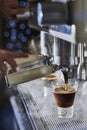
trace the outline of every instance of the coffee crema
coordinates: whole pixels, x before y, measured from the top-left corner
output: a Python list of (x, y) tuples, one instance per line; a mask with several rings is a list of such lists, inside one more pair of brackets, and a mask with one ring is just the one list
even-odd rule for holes
[(59, 86), (53, 90), (54, 95), (56, 100), (57, 106), (62, 107), (69, 107), (73, 105), (76, 91), (75, 88), (68, 86), (68, 90), (66, 91), (64, 87), (65, 86)]
[(72, 87), (68, 86), (68, 88), (69, 89), (65, 90), (64, 86), (58, 86), (58, 87), (54, 89), (54, 93), (66, 94), (75, 93), (76, 90)]
[(41, 79), (45, 80), (57, 80), (57, 75), (54, 73), (51, 74), (46, 76)]

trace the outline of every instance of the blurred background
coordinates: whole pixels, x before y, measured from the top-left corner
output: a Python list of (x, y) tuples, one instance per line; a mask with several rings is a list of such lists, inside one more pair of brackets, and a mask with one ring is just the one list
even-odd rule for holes
[[(5, 49), (16, 52), (29, 52), (29, 44), (32, 40), (33, 38), (38, 37), (38, 41), (39, 39), (39, 31), (37, 31), (33, 29), (29, 28), (28, 23), (28, 21), (26, 20), (22, 20), (18, 22), (13, 21), (8, 19), (5, 17), (4, 16), (2, 20), (0, 20), (0, 40), (1, 42), (0, 47), (1, 49)], [(21, 7), (25, 8), (29, 7), (29, 2), (26, 1), (28, 0), (19, 0), (20, 4)]]

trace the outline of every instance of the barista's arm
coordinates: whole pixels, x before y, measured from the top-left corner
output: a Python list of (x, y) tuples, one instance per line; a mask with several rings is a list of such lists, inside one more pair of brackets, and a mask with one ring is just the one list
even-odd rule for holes
[(18, 66), (15, 60), (13, 59), (16, 58), (29, 57), (29, 54), (25, 53), (9, 52), (11, 51), (9, 51), (0, 49), (0, 70), (4, 76), (5, 75), (8, 73), (8, 68), (6, 64), (6, 61), (12, 68), (12, 69), (16, 71), (17, 70), (17, 66)]

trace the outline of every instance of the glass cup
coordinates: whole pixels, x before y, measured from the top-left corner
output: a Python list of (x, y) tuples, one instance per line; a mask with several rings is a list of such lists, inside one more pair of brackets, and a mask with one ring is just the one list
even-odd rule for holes
[(52, 94), (52, 87), (51, 86), (53, 81), (57, 79), (57, 77), (55, 73), (53, 73), (51, 74), (46, 76), (41, 79), (43, 79), (44, 89), (44, 97), (48, 96)]
[(51, 89), (51, 81), (47, 80), (44, 80), (44, 95), (45, 97), (51, 94), (52, 90)]
[(67, 85), (67, 90), (64, 88), (66, 88), (64, 83), (63, 82), (55, 81), (52, 83), (53, 92), (57, 106), (58, 112), (58, 117), (61, 118), (69, 118), (73, 117), (74, 107), (74, 103), (75, 97), (77, 90), (78, 86), (78, 82), (72, 81), (74, 80), (69, 80), (68, 84)]

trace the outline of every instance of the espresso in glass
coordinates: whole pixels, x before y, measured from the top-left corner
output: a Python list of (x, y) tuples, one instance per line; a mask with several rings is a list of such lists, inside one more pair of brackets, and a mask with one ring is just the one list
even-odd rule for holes
[(74, 79), (76, 78), (68, 79), (68, 73), (66, 72), (64, 72), (64, 80), (57, 80), (54, 82), (52, 84), (53, 91), (56, 102), (57, 108), (58, 117), (61, 118), (69, 118), (73, 117), (74, 113), (74, 105), (75, 97), (78, 87), (78, 82)]
[(53, 91), (55, 97), (57, 106), (65, 108), (69, 107), (73, 105), (76, 91), (74, 87), (68, 86), (68, 88), (66, 91), (64, 86), (59, 86), (57, 87), (56, 85), (56, 89), (55, 87)]

